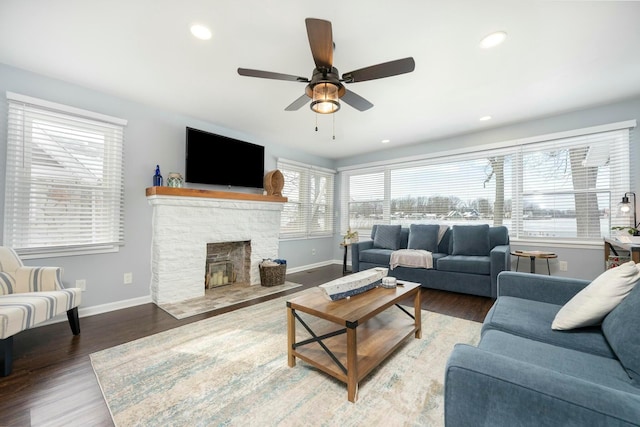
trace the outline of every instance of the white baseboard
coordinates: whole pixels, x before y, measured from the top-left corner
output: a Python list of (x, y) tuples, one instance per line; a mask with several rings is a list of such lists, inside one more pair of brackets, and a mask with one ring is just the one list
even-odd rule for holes
[(151, 295), (146, 296), (104, 304), (100, 305), (83, 308), (79, 308), (79, 317), (85, 317), (100, 314), (117, 310), (150, 303), (152, 302)]
[(296, 273), (304, 271), (315, 268), (317, 268), (334, 264), (338, 264), (341, 265), (343, 261), (335, 260), (327, 260), (329, 261), (325, 261), (317, 263), (307, 265), (293, 268), (288, 268), (287, 266), (287, 273)]
[[(152, 302), (151, 295), (104, 304), (93, 306), (79, 308), (78, 313), (80, 318), (96, 315), (145, 304)], [(287, 269), (287, 273), (296, 273), (315, 268), (317, 268), (334, 264), (342, 265), (342, 260), (329, 260), (321, 262), (293, 268)], [(67, 321), (66, 314), (61, 314), (38, 325), (35, 327), (43, 326), (60, 322)]]
[[(78, 311), (79, 318), (81, 318), (113, 311), (140, 305), (152, 302), (150, 295), (141, 297), (125, 300), (99, 305), (87, 307), (80, 307)], [(64, 313), (37, 325), (35, 327), (45, 326), (56, 323), (69, 321)]]

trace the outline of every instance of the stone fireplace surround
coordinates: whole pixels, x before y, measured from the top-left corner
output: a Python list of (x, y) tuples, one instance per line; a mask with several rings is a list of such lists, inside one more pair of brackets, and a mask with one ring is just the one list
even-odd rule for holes
[(157, 304), (167, 304), (204, 296), (204, 281), (207, 247), (208, 243), (251, 241), (250, 285), (260, 285), (259, 264), (264, 258), (277, 258), (281, 211), (287, 199), (283, 197), (252, 194), (165, 187), (149, 187), (146, 192), (148, 202), (152, 207), (151, 282), (150, 286), (152, 301)]

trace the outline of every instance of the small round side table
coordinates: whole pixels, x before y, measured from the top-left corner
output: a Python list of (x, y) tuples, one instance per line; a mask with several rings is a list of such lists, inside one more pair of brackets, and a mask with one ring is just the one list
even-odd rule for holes
[(351, 243), (340, 242), (340, 246), (344, 248), (343, 267), (343, 275), (345, 275), (351, 273), (351, 271), (347, 269), (347, 259), (348, 249), (350, 245), (351, 247)]
[(550, 276), (550, 268), (549, 259), (553, 259), (557, 258), (557, 254), (552, 252), (538, 251), (515, 251), (510, 254), (517, 257), (516, 272), (518, 269), (519, 261), (521, 257), (526, 257), (530, 258), (530, 272), (535, 274), (535, 262), (536, 258), (541, 259), (546, 259), (548, 268), (548, 273)]

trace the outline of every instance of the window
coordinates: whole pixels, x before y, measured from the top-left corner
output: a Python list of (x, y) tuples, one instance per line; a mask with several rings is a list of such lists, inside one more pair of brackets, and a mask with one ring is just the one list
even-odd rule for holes
[(124, 240), (123, 132), (126, 121), (8, 92), (8, 111), (4, 235), (4, 244), (12, 247), (20, 254), (55, 255), (117, 250)]
[(277, 165), (278, 169), (283, 173), (284, 181), (283, 196), (287, 197), (288, 201), (285, 205), (281, 217), (280, 238), (294, 238), (327, 237), (333, 234), (334, 223), (333, 194), (335, 172), (330, 170), (285, 160), (279, 159)]
[(550, 136), (501, 144), (471, 152), (456, 153), (380, 166), (343, 170), (343, 211), (347, 212), (344, 228), (349, 226), (367, 236), (373, 224), (382, 223), (407, 225), (420, 222), (479, 223), (508, 226), (512, 239), (594, 242), (609, 234), (610, 226), (630, 224), (616, 210), (616, 205), (630, 186), (630, 152), (629, 129), (636, 123), (627, 122), (604, 127), (573, 132), (571, 136)]

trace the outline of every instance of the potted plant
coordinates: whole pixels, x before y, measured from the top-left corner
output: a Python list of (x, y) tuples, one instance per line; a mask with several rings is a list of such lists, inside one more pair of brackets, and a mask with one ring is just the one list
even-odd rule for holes
[[(619, 232), (615, 238), (621, 242), (626, 243), (637, 245), (640, 244), (640, 231), (637, 227), (623, 226), (612, 227), (612, 230), (618, 230)], [(624, 233), (623, 230), (627, 230), (627, 233)]]
[(640, 230), (637, 229), (639, 228), (627, 226), (615, 226), (610, 229), (615, 230), (621, 230), (619, 231), (625, 230), (632, 236), (640, 236)]
[(346, 245), (353, 243), (358, 242), (358, 232), (356, 231), (352, 231), (350, 227), (351, 226), (349, 226), (346, 233), (343, 237), (344, 243)]

